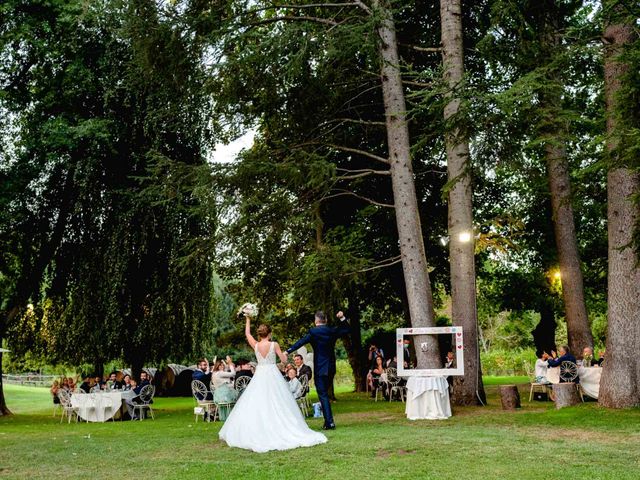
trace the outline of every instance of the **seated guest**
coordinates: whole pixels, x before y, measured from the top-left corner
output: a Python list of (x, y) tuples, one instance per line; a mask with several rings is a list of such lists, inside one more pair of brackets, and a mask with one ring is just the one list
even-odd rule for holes
[[(226, 356), (226, 361), (219, 360), (215, 363), (211, 377), (211, 381), (213, 392), (213, 400), (216, 404), (221, 403), (233, 403), (238, 399), (238, 394), (233, 385), (235, 374), (235, 367), (230, 357)], [(228, 409), (219, 409), (220, 420), (225, 421), (228, 414)], [(228, 371), (224, 370), (228, 367)]]
[(235, 377), (235, 366), (228, 355), (225, 360), (220, 360), (216, 361), (211, 374), (211, 382), (215, 390), (225, 385), (233, 385), (233, 380)]
[(372, 343), (369, 348), (368, 357), (368, 359), (371, 365), (372, 371), (374, 367), (375, 369), (376, 363), (376, 359), (380, 356), (383, 360), (384, 358), (384, 353), (382, 349), (378, 348), (376, 344)]
[(116, 372), (111, 372), (111, 373), (107, 382), (107, 386), (109, 390), (119, 390), (123, 388), (124, 384), (123, 382), (117, 380), (117, 376)]
[(92, 387), (91, 383), (91, 379), (88, 375), (84, 377), (83, 381), (80, 385), (79, 388), (85, 392), (85, 393), (89, 393), (90, 392)]
[(290, 368), (288, 371), (288, 383), (289, 389), (295, 399), (299, 398), (304, 394), (302, 385), (296, 376), (296, 372), (295, 368)]
[(284, 366), (282, 373), (286, 380), (288, 377), (288, 372), (291, 368), (295, 368), (294, 367), (291, 363), (286, 363)]
[(455, 368), (453, 367), (454, 365), (455, 359), (454, 355), (452, 351), (449, 351), (446, 356), (444, 364), (444, 368)]
[[(594, 355), (593, 348), (589, 346), (583, 348), (582, 357), (582, 361), (581, 363), (583, 367), (590, 367), (596, 364), (597, 364), (597, 360), (595, 360)], [(580, 361), (577, 362), (580, 363)]]
[(53, 397), (53, 403), (56, 404), (60, 404), (60, 400), (58, 396), (58, 392), (62, 389), (58, 380), (55, 380), (52, 385), (50, 389), (50, 391)]
[(99, 391), (104, 389), (105, 387), (105, 383), (100, 375), (95, 375), (93, 382), (92, 391)]
[(371, 372), (373, 389), (372, 390), (372, 397), (375, 397), (375, 392), (378, 387), (382, 387), (383, 385), (381, 382), (381, 376), (385, 371), (383, 363), (383, 358), (381, 355), (376, 357), (376, 365)]
[[(560, 356), (558, 357), (555, 351), (551, 351), (551, 358), (547, 358), (547, 363), (548, 367), (556, 367), (560, 366), (564, 362), (570, 362), (576, 364), (576, 359), (571, 353), (567, 345), (564, 345), (559, 348), (559, 352)], [(578, 383), (578, 377), (574, 380)], [(560, 380), (561, 384), (563, 381), (561, 378)]]
[(150, 382), (147, 373), (143, 371), (140, 375), (140, 381), (141, 382), (137, 383), (133, 380), (131, 380), (132, 389), (136, 396), (130, 399), (125, 399), (125, 403), (130, 417), (134, 420), (140, 420), (134, 413), (134, 406), (143, 403), (139, 396), (141, 391), (145, 386), (150, 385)]
[(72, 379), (65, 377), (63, 377), (61, 386), (59, 387), (62, 389), (68, 391), (66, 392), (71, 392), (72, 390), (70, 387), (70, 380), (72, 380)]
[(312, 369), (308, 365), (304, 364), (303, 356), (297, 353), (294, 357), (294, 361), (296, 373), (297, 378), (299, 379), (301, 375), (305, 375), (307, 377), (307, 381), (310, 382), (312, 378)]
[(76, 386), (76, 381), (74, 378), (70, 377), (69, 376), (68, 381), (69, 391), (72, 392), (76, 390), (77, 384)]
[(595, 364), (597, 364), (597, 366), (602, 366), (602, 365), (605, 360), (605, 358), (606, 350), (604, 350), (599, 353), (600, 357), (596, 362), (595, 360)]
[(535, 363), (535, 383), (548, 384), (550, 383), (546, 377), (547, 373), (548, 365), (547, 359), (548, 361), (549, 356), (546, 352), (542, 352), (538, 358)]
[(192, 375), (192, 380), (198, 380), (202, 382), (206, 385), (209, 385), (211, 381), (211, 372), (209, 363), (206, 358), (202, 358), (197, 361), (197, 366)]
[(585, 367), (600, 366), (604, 360), (604, 352), (600, 352), (600, 358), (598, 359), (595, 357), (594, 352), (592, 347), (587, 346), (583, 350), (583, 366)]
[(203, 358), (198, 361), (197, 367), (194, 371), (192, 375), (192, 380), (197, 380), (203, 383), (207, 388), (207, 392), (205, 396), (197, 395), (198, 400), (203, 401), (209, 401), (213, 399), (213, 395), (208, 389), (211, 382), (211, 374), (208, 360), (205, 358)]

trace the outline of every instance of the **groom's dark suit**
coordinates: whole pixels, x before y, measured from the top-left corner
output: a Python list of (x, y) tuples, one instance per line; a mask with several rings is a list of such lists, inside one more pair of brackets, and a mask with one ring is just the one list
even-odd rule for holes
[(350, 328), (346, 318), (343, 317), (338, 327), (332, 327), (325, 325), (320, 325), (310, 329), (308, 333), (286, 351), (290, 353), (309, 343), (313, 346), (315, 384), (320, 402), (322, 406), (323, 414), (325, 422), (325, 426), (332, 426), (334, 423), (328, 393), (330, 381), (336, 373), (335, 346), (336, 340), (350, 332)]

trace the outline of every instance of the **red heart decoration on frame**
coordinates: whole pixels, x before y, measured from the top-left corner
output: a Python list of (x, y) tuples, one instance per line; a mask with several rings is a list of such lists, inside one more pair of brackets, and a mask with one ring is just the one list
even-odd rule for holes
[(460, 337), (462, 336), (462, 332), (460, 332), (456, 334), (459, 338)]
[(457, 345), (457, 347), (458, 349), (462, 349), (464, 347), (462, 346), (464, 345), (461, 344)]

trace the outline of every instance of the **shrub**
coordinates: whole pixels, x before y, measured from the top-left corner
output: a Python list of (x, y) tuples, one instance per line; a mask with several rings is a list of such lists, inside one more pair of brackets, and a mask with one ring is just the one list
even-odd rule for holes
[(487, 352), (481, 352), (482, 371), (484, 375), (497, 375), (501, 376), (516, 375), (528, 375), (525, 364), (529, 365), (530, 371), (533, 371), (536, 358), (534, 349), (513, 349), (509, 350), (501, 349), (493, 349)]

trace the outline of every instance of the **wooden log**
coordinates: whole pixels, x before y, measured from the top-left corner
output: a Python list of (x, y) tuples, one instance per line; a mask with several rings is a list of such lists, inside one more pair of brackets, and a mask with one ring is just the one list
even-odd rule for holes
[(556, 409), (562, 409), (560, 408), (576, 405), (580, 403), (580, 398), (578, 392), (577, 387), (575, 383), (559, 383), (557, 384), (553, 384), (553, 391), (556, 405)]
[(520, 397), (519, 392), (516, 385), (504, 385), (499, 387), (499, 391), (503, 410), (509, 410), (511, 411), (521, 407)]

